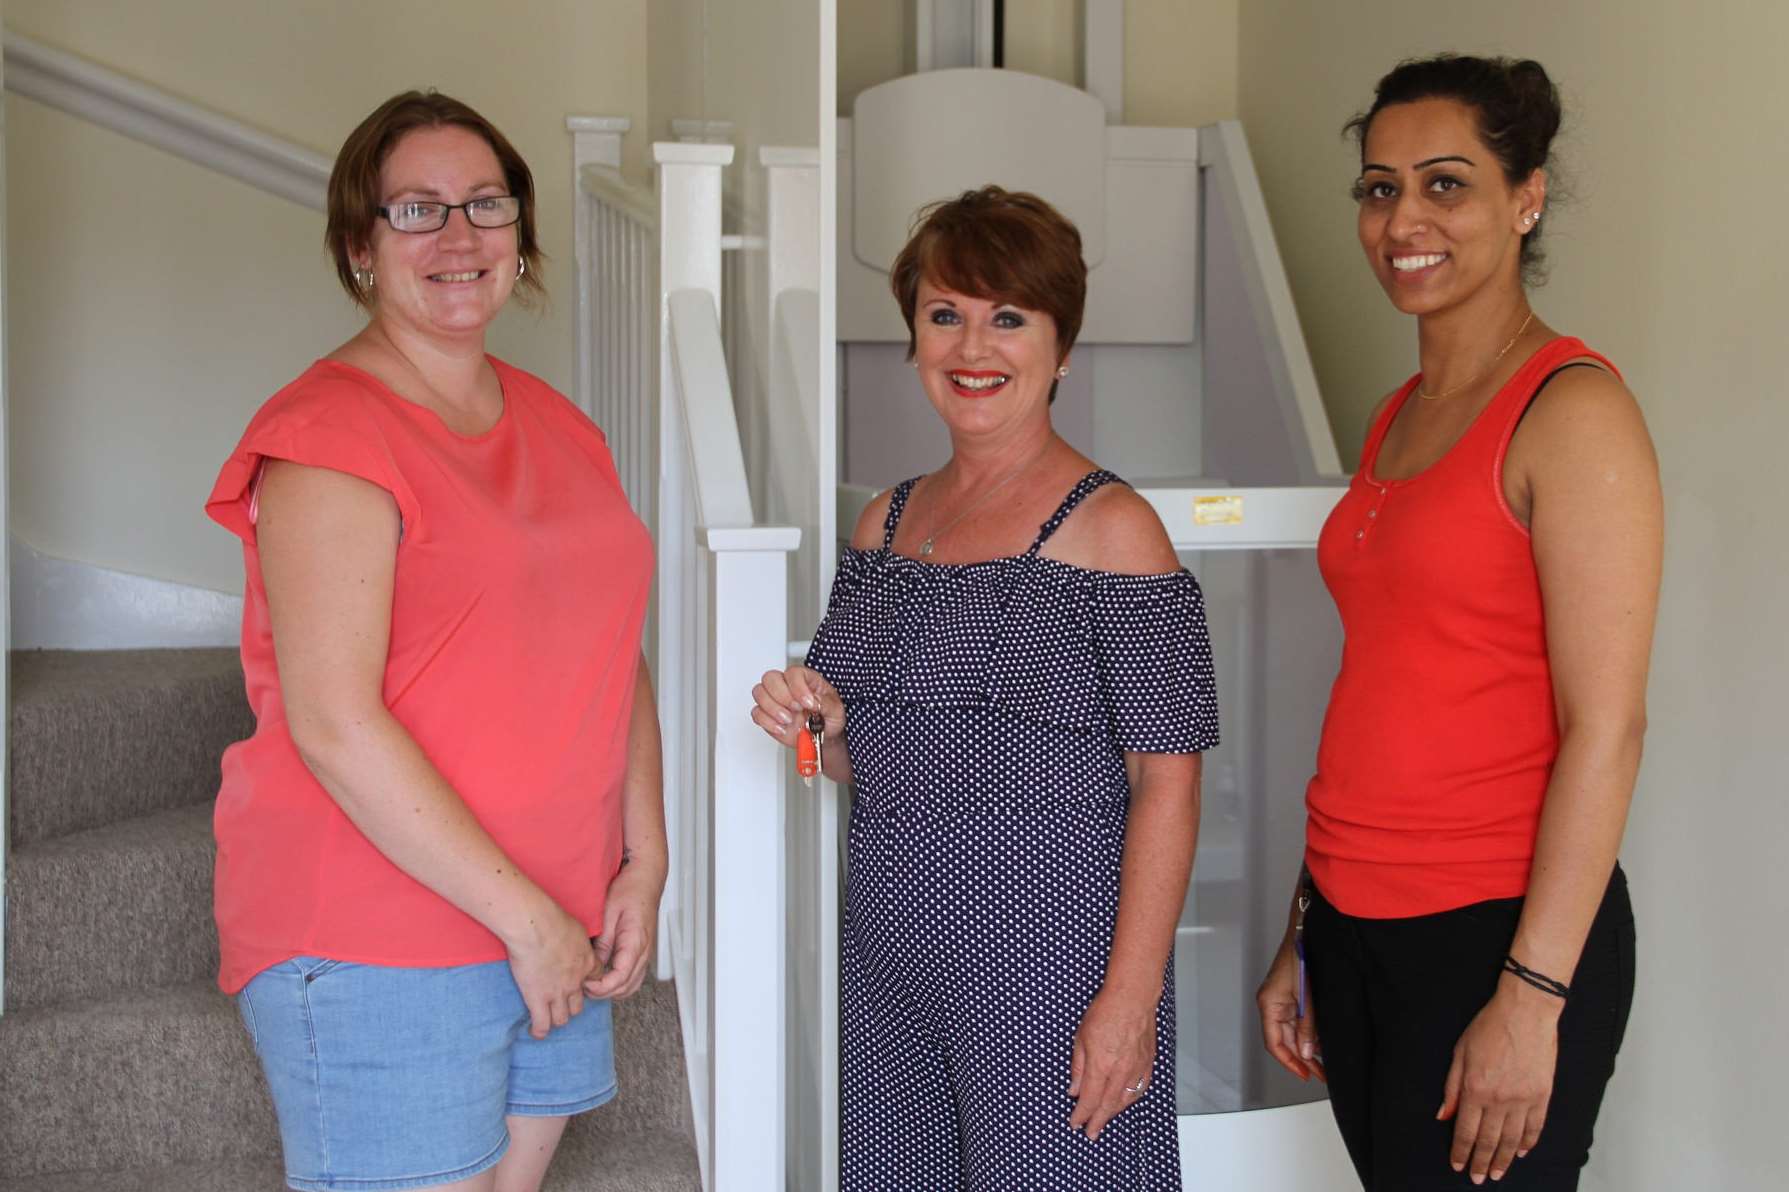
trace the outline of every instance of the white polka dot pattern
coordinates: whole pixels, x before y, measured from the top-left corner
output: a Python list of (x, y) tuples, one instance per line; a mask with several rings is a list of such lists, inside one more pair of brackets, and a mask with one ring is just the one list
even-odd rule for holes
[(1157, 1016), (1157, 1055), (1149, 1091), (1091, 1142), (1066, 1124), (1073, 1106), (1066, 1092), (1074, 1031), (1102, 981), (1112, 939), (1129, 792), (1123, 752), (1201, 752), (1217, 742), (1215, 685), (1199, 586), (1189, 573), (1130, 577), (1042, 559), (1037, 550), (1087, 494), (1118, 477), (1099, 471), (1082, 478), (1024, 556), (943, 566), (895, 555), (890, 545), (913, 481), (895, 489), (880, 550), (847, 550), (808, 659), (843, 695), (856, 790), (849, 835), (846, 918), (841, 960), (843, 1192), (1180, 1192), (1175, 1105), (1172, 958)]

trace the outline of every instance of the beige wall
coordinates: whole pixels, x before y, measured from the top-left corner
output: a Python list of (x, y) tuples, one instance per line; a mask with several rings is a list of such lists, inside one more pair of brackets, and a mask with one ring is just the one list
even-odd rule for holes
[(1125, 0), (1125, 60), (1124, 117), (1126, 124), (1142, 126), (1195, 127), (1238, 116), (1238, 29), (1240, 0)]
[(703, 72), (706, 47), (704, 23), (706, 5), (700, 0), (658, 0), (647, 4), (647, 114), (644, 122), (638, 123), (626, 141), (641, 161), (640, 181), (650, 175), (649, 146), (654, 141), (672, 139), (671, 120), (683, 118), (705, 119), (707, 107)]
[[(240, 589), (240, 552), (199, 511), (216, 470), (256, 406), (290, 376), (352, 332), (360, 320), (334, 285), (320, 245), (321, 216), (9, 94), (7, 147), (12, 531), (47, 554), (219, 589)], [(468, 100), (504, 129), (534, 169), (553, 302), (542, 315), (506, 311), (491, 335), (492, 350), (566, 388), (574, 363), (568, 114), (646, 116), (646, 0), (515, 0), (499, 15), (464, 0), (315, 0), (299, 6), (214, 1), (6, 0), (6, 27), (328, 154), (375, 104), (401, 88), (434, 86)], [(643, 172), (642, 138), (629, 138), (632, 169)]]
[[(1124, 0), (1125, 124), (1176, 127), (1197, 126), (1236, 116), (1238, 0)], [(913, 71), (915, 58), (914, 0), (839, 0), (839, 115), (848, 115), (856, 95), (866, 88)], [(1082, 6), (1079, 0), (1020, 0), (1007, 6), (1006, 66), (1077, 85), (1077, 51), (1081, 36)]]
[(1370, 99), (1373, 82), (1400, 57), (1449, 49), (1534, 55), (1560, 80), (1569, 112), (1559, 152), (1574, 198), (1547, 216), (1554, 279), (1533, 298), (1547, 320), (1605, 350), (1627, 373), (1658, 443), (1668, 502), (1667, 572), (1654, 663), (1647, 756), (1624, 854), (1634, 882), (1641, 945), (1640, 986), (1630, 1031), (1599, 1131), (1594, 1173), (1606, 1187), (1757, 1189), (1780, 1186), (1781, 1078), (1789, 1053), (1777, 1008), (1789, 979), (1781, 938), (1789, 894), (1781, 875), (1789, 809), (1776, 741), (1789, 714), (1789, 639), (1780, 622), (1789, 601), (1789, 551), (1779, 515), (1789, 495), (1782, 455), (1789, 433), (1780, 354), (1789, 238), (1781, 207), (1789, 188), (1789, 93), (1780, 57), (1789, 40), (1789, 8), (1764, 0), (1684, 7), (1668, 0), (1591, 0), (1567, 6), (1536, 0), (1470, 6), (1384, 0), (1362, 21), (1359, 8), (1312, 0), (1258, 0), (1241, 9), (1241, 108), (1316, 365), (1345, 455), (1355, 457), (1370, 404), (1415, 367), (1413, 327), (1389, 308), (1359, 258), (1346, 190), (1357, 161), (1336, 130)]

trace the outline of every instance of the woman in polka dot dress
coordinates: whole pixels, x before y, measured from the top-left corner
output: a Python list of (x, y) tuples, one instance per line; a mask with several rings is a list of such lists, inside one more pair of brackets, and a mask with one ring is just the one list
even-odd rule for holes
[(1049, 407), (1080, 325), (1086, 272), (1075, 227), (1039, 198), (988, 187), (931, 208), (896, 262), (891, 281), (912, 334), (910, 351), (924, 390), (950, 433), (953, 454), (940, 470), (883, 493), (860, 519), (806, 665), (767, 674), (754, 691), (754, 722), (792, 746), (811, 712), (825, 718), (825, 773), (855, 786), (842, 957), (842, 1187), (848, 1192), (1180, 1192), (1175, 1110), (1172, 942), (1190, 874), (1198, 826), (1200, 753), (1217, 742), (1216, 700), (1202, 598), (1148, 503), (1054, 434)]

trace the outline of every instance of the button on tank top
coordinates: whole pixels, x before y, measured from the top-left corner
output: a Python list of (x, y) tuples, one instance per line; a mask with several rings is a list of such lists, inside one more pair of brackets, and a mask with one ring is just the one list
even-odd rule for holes
[(1343, 657), (1325, 717), (1315, 774), (1308, 787), (1307, 864), (1320, 891), (1344, 913), (1376, 919), (1420, 915), (1525, 893), (1544, 795), (1559, 742), (1538, 576), (1527, 531), (1503, 499), (1503, 459), (1520, 418), (1548, 378), (1570, 360), (1608, 362), (1574, 338), (1560, 337), (1543, 346), (1519, 368), (1451, 449), (1429, 468), (1404, 480), (1379, 480), (1374, 469), (1387, 428), (1419, 384), (1420, 376), (1407, 381), (1371, 428), (1358, 472), (1320, 534), (1317, 561), (1344, 625)]

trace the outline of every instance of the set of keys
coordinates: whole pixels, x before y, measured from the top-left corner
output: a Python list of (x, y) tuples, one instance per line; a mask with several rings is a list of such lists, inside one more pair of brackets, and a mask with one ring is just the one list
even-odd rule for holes
[(796, 744), (797, 770), (805, 785), (811, 787), (815, 776), (821, 772), (825, 734), (824, 719), (820, 713), (809, 713), (804, 731), (798, 733)]

